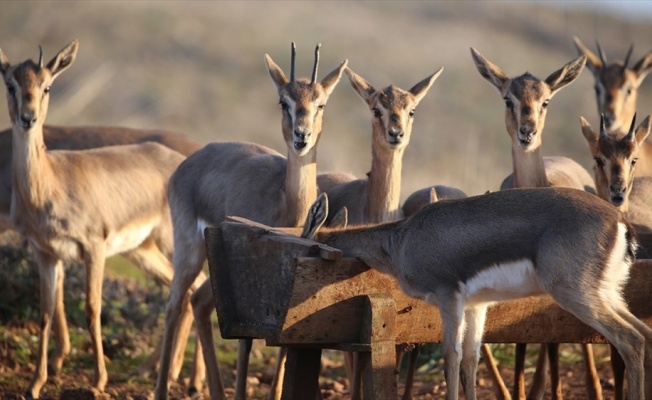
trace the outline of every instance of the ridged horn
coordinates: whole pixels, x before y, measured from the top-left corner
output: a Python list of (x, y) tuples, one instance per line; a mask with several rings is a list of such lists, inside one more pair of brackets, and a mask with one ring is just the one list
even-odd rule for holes
[(311, 82), (312, 84), (316, 83), (319, 59), (319, 53), (321, 45), (321, 43), (318, 43), (315, 49), (315, 54), (314, 65)]
[(290, 78), (290, 82), (293, 83), (295, 82), (295, 69), (296, 51), (296, 47), (295, 42), (292, 42), (291, 47), (291, 67)]

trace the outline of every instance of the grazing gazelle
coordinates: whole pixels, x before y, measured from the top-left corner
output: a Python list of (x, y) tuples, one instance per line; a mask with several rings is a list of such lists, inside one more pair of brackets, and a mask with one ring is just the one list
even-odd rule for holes
[[(594, 182), (588, 171), (572, 159), (564, 157), (543, 157), (541, 153), (542, 137), (549, 101), (557, 92), (577, 79), (586, 63), (586, 56), (578, 57), (551, 74), (543, 81), (528, 73), (510, 79), (499, 67), (485, 58), (475, 49), (471, 48), (472, 57), (481, 76), (496, 88), (505, 102), (505, 118), (507, 131), (512, 140), (513, 172), (501, 183), (501, 189), (544, 187), (570, 187), (595, 193)], [(558, 344), (542, 345), (539, 362), (531, 389), (534, 399), (543, 396), (545, 367), (545, 350), (552, 359), (551, 377), (553, 395), (555, 399), (561, 398), (561, 388), (557, 367)], [(526, 344), (517, 344), (515, 375), (514, 398), (525, 399), (523, 368)], [(600, 391), (599, 379), (593, 363), (592, 349), (589, 344), (582, 345), (590, 376), (590, 390)]]
[[(547, 293), (563, 309), (571, 313), (610, 341), (622, 355), (629, 374), (629, 399), (652, 398), (652, 330), (629, 311), (622, 293), (637, 246), (634, 231), (618, 210), (596, 196), (579, 190), (566, 188), (536, 188), (496, 192), (464, 199), (440, 201), (403, 220), (373, 226), (351, 227), (344, 229), (324, 229), (315, 234), (315, 240), (343, 251), (344, 256), (357, 258), (372, 268), (395, 277), (405, 293), (438, 307), (442, 318), (447, 400), (458, 399), (460, 379), (467, 399), (474, 400), (477, 366), (487, 308), (492, 303)], [(306, 224), (320, 225), (326, 217), (322, 215)], [(327, 195), (321, 195), (318, 201), (324, 202)]]
[[(295, 48), (293, 42), (290, 80), (268, 55), (264, 55), (268, 70), (277, 90), (282, 116), (282, 130), (287, 149), (287, 159), (274, 150), (256, 144), (239, 142), (212, 143), (195, 153), (183, 162), (170, 179), (168, 194), (174, 230), (174, 275), (168, 303), (159, 374), (155, 394), (156, 399), (168, 398), (168, 371), (172, 347), (180, 311), (188, 301), (188, 289), (201, 271), (206, 255), (203, 231), (206, 226), (217, 227), (228, 216), (240, 216), (269, 225), (280, 226), (298, 226), (304, 222), (310, 206), (317, 197), (316, 168), (317, 151), (316, 146), (322, 131), (323, 112), (328, 98), (336, 86), (346, 65), (346, 60), (322, 80), (317, 82), (319, 46), (315, 49), (315, 62), (311, 80), (295, 78)], [(225, 395), (213, 346), (213, 331), (210, 317), (214, 309), (212, 291), (209, 280), (205, 282), (191, 298), (198, 333), (204, 352), (211, 399), (224, 399)], [(246, 384), (246, 370), (251, 340), (242, 340), (239, 358), (235, 398), (243, 398)]]
[[(587, 56), (587, 68), (592, 72), (595, 82), (595, 92), (599, 114), (603, 114), (606, 132), (623, 132), (636, 113), (638, 90), (646, 77), (652, 69), (652, 50), (647, 53), (630, 68), (629, 64), (633, 49), (633, 45), (629, 48), (623, 61), (618, 60), (608, 64), (606, 55), (601, 46), (597, 43), (598, 56), (590, 50), (575, 36), (574, 43), (579, 53)], [(636, 169), (636, 176), (652, 176), (652, 143), (643, 142), (640, 151), (643, 156)]]
[[(32, 244), (39, 269), (42, 320), (37, 364), (34, 377), (27, 391), (27, 398), (37, 398), (47, 379), (47, 353), (50, 330), (55, 327), (57, 335), (67, 335), (62, 303), (63, 262), (80, 262), (86, 265), (87, 280), (86, 295), (86, 312), (94, 356), (95, 369), (94, 390), (103, 391), (108, 379), (102, 346), (100, 321), (102, 285), (105, 257), (119, 253), (164, 282), (171, 282), (173, 270), (170, 260), (173, 247), (170, 214), (166, 196), (168, 178), (185, 157), (163, 145), (152, 142), (79, 151), (49, 151), (44, 145), (43, 126), (48, 109), (50, 86), (56, 77), (71, 65), (77, 53), (78, 43), (75, 39), (44, 66), (41, 52), (37, 63), (28, 60), (13, 66), (0, 50), (0, 68), (7, 90), (7, 99), (12, 128), (12, 184), (10, 217), (13, 227)], [(57, 373), (68, 351), (68, 337), (57, 342), (52, 365)], [(188, 307), (184, 312), (184, 320), (191, 321), (191, 311)]]

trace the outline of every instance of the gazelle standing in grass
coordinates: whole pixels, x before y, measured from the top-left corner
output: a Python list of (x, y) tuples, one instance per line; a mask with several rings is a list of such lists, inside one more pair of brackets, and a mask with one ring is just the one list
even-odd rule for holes
[[(52, 367), (57, 373), (70, 348), (62, 305), (63, 262), (80, 262), (85, 264), (87, 276), (86, 311), (94, 356), (95, 374), (93, 389), (103, 391), (108, 379), (102, 346), (100, 321), (102, 285), (105, 257), (119, 253), (165, 283), (171, 281), (173, 270), (170, 260), (172, 249), (172, 228), (166, 194), (168, 178), (185, 157), (163, 145), (153, 142), (80, 151), (50, 151), (44, 146), (43, 127), (48, 108), (50, 86), (56, 77), (70, 66), (76, 57), (78, 44), (75, 39), (44, 66), (41, 52), (37, 64), (30, 60), (13, 66), (0, 50), (0, 68), (7, 90), (7, 99), (12, 128), (12, 184), (10, 214), (11, 224), (31, 242), (39, 269), (41, 313), (41, 330), (35, 375), (26, 392), (27, 398), (37, 398), (47, 379), (47, 344), (53, 321), (57, 336), (64, 337), (57, 342)], [(183, 313), (185, 321), (193, 321), (188, 307)]]
[[(622, 294), (637, 247), (634, 231), (619, 211), (592, 194), (570, 188), (537, 188), (501, 191), (459, 200), (442, 201), (428, 206), (409, 218), (380, 225), (318, 231), (315, 236), (316, 241), (342, 250), (344, 256), (357, 258), (372, 268), (395, 277), (405, 293), (438, 307), (442, 320), (447, 400), (458, 399), (460, 380), (467, 400), (474, 400), (478, 359), (487, 309), (493, 303), (535, 295), (548, 294), (560, 306), (609, 340), (625, 359), (630, 384), (628, 390), (630, 400), (652, 397), (652, 330), (629, 311)], [(310, 213), (311, 225), (319, 225), (326, 217)]]
[[(188, 299), (188, 289), (201, 271), (206, 255), (203, 231), (206, 226), (216, 227), (228, 216), (241, 216), (267, 225), (282, 226), (300, 226), (304, 221), (311, 205), (317, 197), (316, 145), (321, 135), (323, 114), (327, 100), (337, 84), (346, 65), (346, 60), (322, 80), (317, 82), (319, 46), (315, 49), (315, 62), (311, 80), (295, 78), (295, 48), (293, 42), (290, 80), (268, 55), (264, 55), (268, 71), (278, 93), (282, 116), (282, 132), (287, 148), (287, 158), (264, 146), (241, 142), (212, 143), (194, 154), (181, 164), (171, 178), (168, 192), (174, 229), (174, 275), (168, 303), (160, 367), (155, 396), (158, 400), (168, 398), (168, 370), (179, 314)], [(215, 311), (211, 287), (208, 279), (191, 298), (198, 333), (204, 350), (211, 399), (221, 399), (225, 397), (213, 344), (213, 331), (210, 316)], [(246, 373), (251, 339), (240, 341), (240, 349), (235, 397), (241, 399), (245, 397)]]
[[(581, 56), (569, 62), (560, 69), (552, 73), (543, 81), (528, 73), (510, 79), (499, 67), (471, 48), (472, 57), (480, 75), (496, 88), (505, 102), (505, 118), (507, 131), (512, 140), (513, 173), (506, 178), (501, 185), (501, 190), (511, 188), (556, 187), (570, 187), (595, 193), (593, 180), (587, 170), (573, 160), (565, 157), (543, 157), (541, 153), (542, 137), (549, 101), (557, 92), (577, 79), (586, 64), (586, 56)], [(531, 393), (533, 398), (543, 397), (545, 366), (546, 362), (545, 350), (551, 360), (551, 374), (553, 398), (557, 399), (561, 398), (561, 387), (558, 374), (558, 344), (542, 345)], [(525, 399), (523, 370), (526, 344), (517, 344), (514, 397), (520, 399)], [(594, 363), (590, 344), (582, 344), (584, 356), (590, 376), (588, 390), (600, 393), (601, 389)]]
[[(595, 80), (595, 92), (599, 114), (604, 115), (604, 122), (607, 132), (624, 132), (628, 125), (635, 115), (637, 106), (638, 90), (646, 77), (652, 69), (652, 50), (647, 53), (630, 68), (629, 64), (633, 49), (633, 45), (629, 48), (623, 61), (617, 60), (609, 64), (606, 55), (601, 46), (597, 43), (598, 56), (583, 44), (578, 37), (574, 37), (574, 43), (579, 53), (587, 56), (587, 67), (593, 75)], [(639, 151), (644, 155), (636, 167), (636, 176), (652, 176), (652, 143), (643, 142)]]

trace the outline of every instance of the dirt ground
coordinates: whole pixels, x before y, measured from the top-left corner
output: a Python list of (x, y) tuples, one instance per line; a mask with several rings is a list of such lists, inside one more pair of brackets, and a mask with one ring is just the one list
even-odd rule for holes
[[(77, 366), (65, 368), (61, 375), (49, 380), (42, 393), (41, 399), (48, 400), (125, 399), (140, 400), (153, 399), (154, 377), (136, 377), (128, 371), (116, 372), (109, 361), (110, 379), (104, 394), (95, 396), (88, 388), (94, 370), (89, 366), (84, 366), (85, 362), (79, 359), (71, 361)], [(7, 350), (8, 346), (4, 343), (0, 352), (0, 380), (5, 387), (0, 388), (0, 400), (24, 400), (23, 392), (29, 383), (34, 369), (34, 364), (21, 365), (11, 360), (11, 354)], [(320, 385), (324, 399), (350, 399), (345, 382), (340, 355), (333, 351), (325, 351), (323, 355), (323, 368), (320, 380)], [(446, 390), (441, 367), (433, 373), (418, 373), (412, 398), (421, 400), (444, 399)], [(581, 362), (561, 365), (564, 399), (587, 399), (586, 393), (583, 387), (584, 373)], [(248, 399), (266, 399), (275, 360), (271, 356), (260, 367), (252, 368), (248, 380)], [(493, 387), (483, 363), (480, 364), (478, 380), (478, 398), (482, 400), (495, 399)], [(613, 399), (613, 392), (611, 374), (608, 368), (608, 362), (598, 362), (602, 378), (604, 399)], [(171, 399), (190, 399), (209, 398), (207, 391), (192, 397), (185, 395), (183, 382), (171, 385)], [(233, 379), (235, 365), (226, 366), (222, 364), (222, 373), (229, 398), (233, 397)], [(501, 366), (501, 372), (508, 387), (512, 388), (513, 374), (510, 366)], [(261, 357), (261, 353), (255, 349), (265, 346), (261, 343), (255, 343), (253, 357)], [(22, 328), (17, 330), (12, 334), (21, 335), (30, 334)], [(399, 381), (399, 397), (403, 392), (402, 377)], [(531, 374), (531, 368), (525, 377), (528, 382)], [(90, 359), (90, 354), (76, 356)], [(597, 348), (597, 353), (607, 350)], [(551, 397), (547, 392), (546, 399)]]

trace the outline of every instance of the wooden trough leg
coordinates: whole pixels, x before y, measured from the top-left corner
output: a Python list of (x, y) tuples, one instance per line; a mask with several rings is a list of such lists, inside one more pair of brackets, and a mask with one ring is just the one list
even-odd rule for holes
[(290, 347), (287, 353), (286, 369), (283, 384), (282, 400), (295, 400), (316, 399), (319, 392), (319, 387), (318, 378), (321, 365), (321, 348), (314, 348)]
[(362, 373), (363, 387), (363, 400), (384, 399), (396, 399), (398, 395), (398, 381), (396, 365), (396, 355), (395, 322), (396, 310), (393, 298), (388, 294), (373, 294), (366, 297), (365, 313), (361, 338), (363, 343), (370, 343), (371, 352), (359, 352)]

